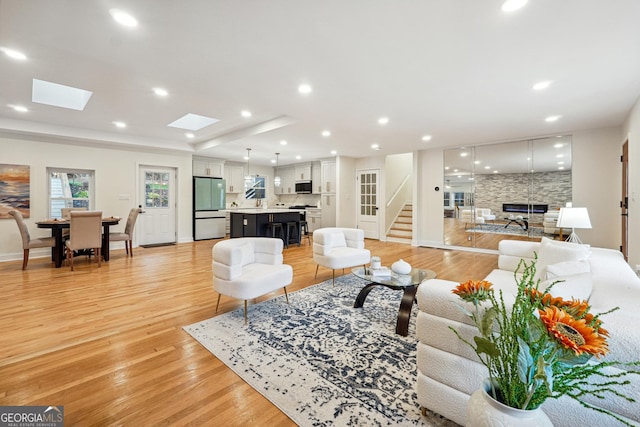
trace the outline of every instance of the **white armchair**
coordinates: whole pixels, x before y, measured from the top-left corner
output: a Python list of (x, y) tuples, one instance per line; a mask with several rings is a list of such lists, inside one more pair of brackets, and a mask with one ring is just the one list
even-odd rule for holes
[(366, 264), (370, 262), (371, 255), (369, 250), (364, 248), (364, 231), (360, 229), (332, 227), (316, 229), (313, 233), (313, 258), (317, 265), (315, 277), (317, 276), (319, 266), (321, 266), (332, 269), (332, 283), (335, 284), (335, 269), (342, 269)]
[(218, 293), (216, 312), (222, 295), (244, 300), (244, 319), (246, 325), (247, 319), (247, 301), (274, 291), (283, 287), (288, 304), (288, 297), (286, 288), (292, 281), (292, 267), (283, 263), (283, 241), (277, 238), (255, 237), (247, 237), (220, 241), (212, 247), (212, 253), (213, 287)]
[(460, 215), (459, 219), (465, 223), (465, 230), (469, 224), (485, 224), (485, 218), (477, 213), (477, 209), (460, 209)]

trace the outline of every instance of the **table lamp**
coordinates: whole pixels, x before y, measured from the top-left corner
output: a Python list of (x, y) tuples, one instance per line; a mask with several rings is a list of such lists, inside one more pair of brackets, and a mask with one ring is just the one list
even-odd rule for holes
[(570, 228), (573, 230), (566, 240), (567, 242), (582, 243), (575, 231), (576, 228), (592, 228), (587, 209), (583, 207), (567, 207), (565, 208), (561, 208), (559, 214), (556, 226), (560, 228)]

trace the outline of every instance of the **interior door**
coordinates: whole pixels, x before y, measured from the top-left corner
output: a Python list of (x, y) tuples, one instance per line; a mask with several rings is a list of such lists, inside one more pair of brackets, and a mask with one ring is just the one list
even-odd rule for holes
[(621, 251), (624, 256), (625, 260), (628, 260), (628, 140), (623, 144), (622, 161), (622, 199), (620, 204), (621, 208), (621, 228), (622, 232), (621, 241)]
[(365, 238), (378, 239), (380, 235), (379, 228), (379, 222), (378, 207), (379, 199), (378, 195), (379, 189), (379, 170), (373, 169), (371, 170), (362, 170), (358, 171), (358, 194), (357, 199), (359, 203), (358, 210), (358, 228), (364, 230)]
[(138, 219), (139, 224), (137, 228), (141, 245), (176, 243), (176, 172), (174, 168), (168, 168), (148, 166), (140, 166), (140, 198), (144, 213)]

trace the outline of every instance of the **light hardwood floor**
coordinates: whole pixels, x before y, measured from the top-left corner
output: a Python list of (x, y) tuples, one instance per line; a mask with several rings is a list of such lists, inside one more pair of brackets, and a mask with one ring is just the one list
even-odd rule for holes
[[(111, 251), (111, 260), (100, 267), (78, 257), (74, 273), (67, 267), (54, 269), (48, 259), (31, 259), (27, 271), (21, 271), (21, 261), (0, 263), (0, 286), (2, 293), (0, 304), (0, 405), (65, 405), (65, 425), (116, 425), (133, 426), (162, 425), (216, 425), (235, 426), (258, 425), (281, 426), (294, 425), (291, 420), (182, 330), (183, 326), (215, 316), (216, 293), (211, 287), (211, 248), (216, 240), (147, 249), (135, 248), (133, 258), (125, 257), (124, 249)], [(440, 278), (459, 281), (484, 278), (497, 264), (497, 255), (412, 247), (407, 245), (366, 240), (366, 246), (388, 265), (401, 257), (414, 266), (435, 270)], [(294, 282), (287, 288), (291, 292), (330, 278), (331, 270), (321, 268), (316, 280), (311, 248), (305, 240), (301, 247), (285, 249), (284, 260), (294, 268)], [(219, 313), (241, 308), (241, 302), (223, 296)], [(258, 299), (258, 301), (274, 297), (278, 292)]]

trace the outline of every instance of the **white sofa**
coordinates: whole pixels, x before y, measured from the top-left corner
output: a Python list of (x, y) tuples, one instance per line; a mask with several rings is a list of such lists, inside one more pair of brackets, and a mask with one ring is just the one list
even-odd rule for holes
[(477, 208), (473, 209), (461, 209), (459, 219), (465, 223), (465, 230), (469, 224), (484, 224), (488, 221), (494, 221), (497, 217), (493, 214), (492, 214), (490, 209), (484, 208)]
[[(550, 281), (558, 278), (566, 281), (555, 286), (552, 293), (565, 297), (588, 297), (594, 314), (601, 313), (617, 306), (621, 309), (602, 317), (603, 325), (610, 333), (608, 340), (610, 353), (603, 359), (629, 362), (640, 359), (640, 289), (640, 281), (619, 252), (610, 249), (567, 246), (572, 244), (543, 238), (542, 243), (504, 240), (499, 243), (499, 268), (491, 272), (485, 279), (493, 283), (496, 290), (502, 289), (508, 304), (517, 285), (513, 274), (520, 259), (533, 260), (534, 252), (538, 254), (537, 272), (543, 280), (549, 273)], [(467, 339), (472, 341), (477, 332), (471, 321), (454, 305), (460, 299), (451, 292), (458, 283), (434, 278), (420, 284), (416, 297), (419, 306), (416, 327), (418, 341), (417, 358), (418, 375), (417, 390), (419, 404), (460, 424), (465, 424), (465, 407), (470, 396), (487, 376), (487, 371), (471, 348), (459, 340), (449, 326), (455, 328)], [(613, 418), (582, 406), (571, 398), (564, 396), (559, 399), (547, 399), (542, 408), (556, 426), (600, 426), (619, 425)], [(602, 401), (588, 397), (584, 400), (619, 415), (633, 425), (640, 425), (640, 402), (633, 403), (611, 396)], [(622, 390), (626, 395), (638, 399), (640, 395), (640, 375), (629, 375), (630, 384)]]

